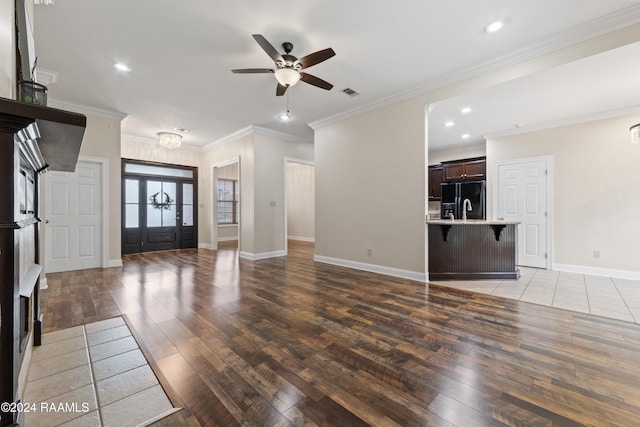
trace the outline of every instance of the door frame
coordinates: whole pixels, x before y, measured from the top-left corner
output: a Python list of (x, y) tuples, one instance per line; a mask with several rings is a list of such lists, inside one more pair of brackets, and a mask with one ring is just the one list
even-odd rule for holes
[[(194, 187), (193, 225), (195, 240), (195, 248), (199, 247), (198, 241), (199, 219), (199, 214), (198, 210), (199, 202), (198, 167), (189, 165), (167, 163), (128, 158), (121, 158), (120, 185), (121, 190), (120, 201), (120, 210), (121, 220), (120, 229), (121, 241), (120, 246), (122, 254), (125, 254), (125, 234), (126, 226), (125, 222), (126, 218), (125, 207), (125, 180), (129, 177), (137, 177), (140, 181), (145, 181), (156, 179), (161, 180), (166, 179), (176, 181), (176, 194), (181, 194), (181, 184), (186, 183), (192, 183)], [(150, 173), (126, 172), (126, 166), (128, 164), (165, 168), (188, 171), (192, 171), (192, 177), (190, 178), (168, 175), (161, 175)], [(180, 243), (178, 249), (183, 249), (182, 230), (182, 225), (176, 222), (176, 228), (177, 238)], [(144, 228), (141, 220), (138, 228), (140, 231), (140, 244), (143, 237), (142, 229), (147, 230), (145, 215)], [(134, 253), (143, 253), (146, 251), (142, 250)], [(176, 200), (176, 209), (178, 209), (178, 204)]]
[[(284, 237), (284, 255), (288, 255), (288, 190), (288, 171), (287, 167), (289, 163), (296, 163), (314, 167), (314, 182), (315, 180), (315, 162), (313, 161), (301, 159), (290, 157), (284, 156), (284, 200), (283, 204), (284, 214), (284, 231), (283, 229)], [(313, 235), (315, 236), (315, 230)], [(315, 218), (314, 219), (314, 225), (315, 223)]]
[[(109, 168), (109, 158), (80, 155), (77, 162), (100, 164), (101, 168), (101, 182), (100, 189), (102, 193), (101, 198), (102, 212), (102, 216), (100, 224), (101, 252), (101, 268), (105, 268), (109, 267), (108, 255), (109, 247), (108, 235), (109, 225), (109, 188), (108, 184)], [(43, 235), (44, 235), (43, 242), (40, 243), (40, 258), (43, 264), (43, 276), (47, 270), (46, 262), (47, 258), (47, 247), (46, 243), (47, 239), (51, 238), (49, 230), (45, 224)], [(41, 182), (40, 201), (39, 203), (41, 207), (46, 200), (45, 192), (41, 190), (46, 190), (47, 181), (49, 178), (45, 173)], [(43, 212), (46, 216), (46, 204)], [(44, 278), (44, 287), (46, 287), (46, 278)], [(45, 223), (46, 225), (47, 219), (45, 216)]]
[(500, 166), (504, 166), (522, 163), (526, 163), (544, 161), (546, 166), (546, 184), (547, 188), (546, 197), (546, 251), (547, 255), (546, 262), (546, 269), (552, 270), (553, 264), (553, 187), (553, 155), (543, 155), (541, 156), (526, 157), (514, 159), (502, 160), (495, 162), (493, 167), (494, 175), (492, 190), (492, 217), (497, 220), (499, 209), (499, 202), (498, 198), (499, 192), (499, 184), (500, 178), (499, 174)]
[(238, 163), (238, 184), (239, 188), (238, 211), (238, 223), (237, 227), (238, 231), (238, 255), (241, 251), (241, 247), (242, 225), (243, 221), (242, 216), (242, 202), (243, 194), (241, 172), (241, 157), (240, 156), (224, 161), (216, 163), (211, 165), (211, 190), (210, 194), (211, 200), (211, 214), (210, 218), (211, 222), (211, 245), (210, 249), (214, 250), (218, 250), (218, 225), (217, 216), (218, 212), (217, 185), (217, 169), (234, 164)]

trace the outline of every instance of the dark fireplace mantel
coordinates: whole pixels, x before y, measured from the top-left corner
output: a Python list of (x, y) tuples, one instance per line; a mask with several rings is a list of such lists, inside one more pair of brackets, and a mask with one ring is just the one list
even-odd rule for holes
[[(20, 398), (21, 371), (29, 366), (30, 344), (39, 345), (43, 318), (39, 312), (39, 277), (41, 269), (39, 258), (38, 176), (48, 170), (74, 172), (86, 126), (86, 116), (51, 108), (0, 98), (0, 201), (0, 293), (0, 403), (13, 402)], [(19, 420), (19, 415), (0, 410), (0, 426), (15, 425)]]

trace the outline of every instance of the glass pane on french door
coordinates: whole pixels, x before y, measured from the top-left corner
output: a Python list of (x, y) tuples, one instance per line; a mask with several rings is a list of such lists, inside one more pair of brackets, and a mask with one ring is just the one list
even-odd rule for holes
[(146, 182), (147, 190), (147, 219), (146, 223), (147, 227), (176, 227), (176, 201), (177, 197), (176, 190), (176, 182), (168, 182), (149, 180)]

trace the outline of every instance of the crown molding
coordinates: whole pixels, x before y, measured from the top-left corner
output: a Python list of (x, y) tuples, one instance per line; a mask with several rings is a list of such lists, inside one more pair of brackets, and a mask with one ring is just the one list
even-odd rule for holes
[(283, 132), (260, 126), (254, 125), (250, 127), (252, 127), (254, 132), (258, 134), (264, 135), (291, 142), (298, 143), (303, 143), (310, 144), (314, 142), (312, 141), (289, 134)]
[(247, 126), (219, 139), (216, 140), (208, 144), (203, 147), (204, 151), (206, 151), (216, 146), (224, 144), (244, 137), (250, 135), (253, 131), (252, 126)]
[(249, 125), (211, 143), (203, 147), (205, 151), (217, 146), (239, 139), (252, 134), (258, 134), (296, 143), (314, 143), (311, 141), (301, 138), (282, 132), (273, 130), (265, 127), (254, 125)]
[[(126, 140), (138, 143), (152, 144), (159, 147), (158, 139), (154, 138), (140, 136), (128, 134), (122, 134), (121, 140), (124, 141)], [(182, 142), (182, 143), (179, 149), (198, 152), (203, 152), (206, 150), (202, 147)]]
[(630, 6), (611, 14), (587, 22), (555, 35), (545, 40), (489, 61), (484, 62), (451, 74), (444, 78), (431, 80), (415, 87), (387, 97), (308, 123), (311, 128), (315, 130), (349, 118), (363, 114), (450, 86), (506, 68), (603, 35), (636, 24), (640, 23), (640, 4)]
[(522, 134), (573, 125), (591, 122), (636, 114), (640, 114), (640, 105), (633, 106), (586, 115), (579, 116), (558, 120), (535, 124), (528, 126), (524, 126), (520, 128), (494, 132), (483, 135), (486, 140), (505, 137)]
[(110, 110), (105, 110), (80, 104), (71, 103), (55, 99), (49, 98), (48, 106), (82, 114), (121, 121), (128, 116), (127, 114)]

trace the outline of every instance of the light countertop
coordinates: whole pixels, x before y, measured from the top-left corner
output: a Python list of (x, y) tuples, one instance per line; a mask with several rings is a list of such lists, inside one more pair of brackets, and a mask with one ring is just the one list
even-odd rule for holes
[(520, 224), (520, 221), (491, 220), (456, 220), (436, 219), (431, 220), (427, 220), (426, 223), (428, 224), (443, 225), (515, 225)]

